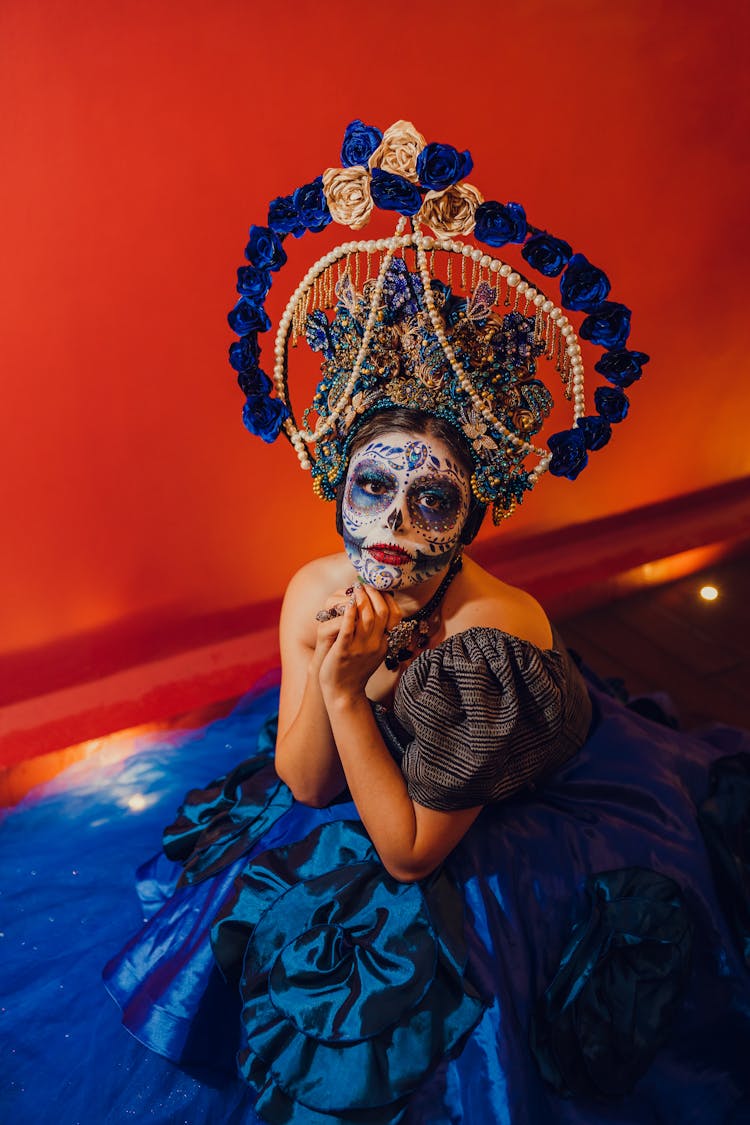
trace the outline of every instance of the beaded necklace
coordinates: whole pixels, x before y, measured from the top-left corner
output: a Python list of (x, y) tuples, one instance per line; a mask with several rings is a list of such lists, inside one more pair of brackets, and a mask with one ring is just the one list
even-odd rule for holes
[(415, 655), (415, 650), (423, 650), (435, 629), (439, 615), (440, 607), (450, 585), (462, 568), (462, 558), (460, 552), (454, 558), (440, 584), (428, 602), (413, 614), (399, 622), (394, 628), (388, 631), (387, 651), (384, 659), (385, 667), (392, 671), (397, 669), (400, 663), (410, 659)]

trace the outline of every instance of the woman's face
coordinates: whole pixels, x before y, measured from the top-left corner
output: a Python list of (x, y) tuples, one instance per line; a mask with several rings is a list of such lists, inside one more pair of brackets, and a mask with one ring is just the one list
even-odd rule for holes
[(387, 430), (375, 437), (353, 455), (349, 464), (342, 506), (344, 544), (348, 557), (364, 582), (380, 590), (393, 590), (417, 584), (433, 576), (448, 565), (456, 550), (469, 509), (471, 480), (446, 443), (437, 437)]

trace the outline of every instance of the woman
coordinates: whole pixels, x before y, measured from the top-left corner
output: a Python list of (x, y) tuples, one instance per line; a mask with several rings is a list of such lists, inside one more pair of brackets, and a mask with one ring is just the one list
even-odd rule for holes
[[(280, 623), (283, 672), (275, 738), (275, 692), (261, 686), (230, 716), (171, 753), (160, 745), (101, 783), (71, 775), (8, 822), (12, 935), (6, 945), (14, 1067), (9, 1109), (20, 1120), (42, 1120), (53, 1100), (59, 1121), (267, 1122), (273, 1125), (504, 1125), (739, 1124), (750, 1113), (746, 1060), (750, 1045), (749, 910), (742, 896), (742, 851), (750, 775), (747, 735), (721, 728), (700, 738), (677, 733), (628, 710), (590, 678), (589, 690), (537, 602), (462, 558), (488, 506), (499, 521), (547, 471), (574, 479), (628, 411), (627, 388), (649, 357), (626, 348), (630, 311), (610, 300), (607, 276), (561, 240), (529, 226), (520, 204), (486, 201), (470, 183), (471, 157), (447, 145), (430, 145), (405, 121), (381, 132), (356, 121), (346, 131), (341, 167), (271, 203), (268, 227), (253, 227), (230, 321), (241, 337), (229, 353), (245, 398), (244, 423), (267, 441), (284, 431), (319, 495), (335, 502), (346, 553), (311, 562), (290, 582)], [(311, 266), (279, 320), (273, 384), (259, 366), (258, 332), (270, 326), (263, 305), (274, 273), (284, 265), (283, 237), (339, 222), (359, 231), (375, 207), (417, 217), (388, 239), (344, 243)], [(158, 857), (138, 870), (144, 924), (104, 970), (132, 1041), (100, 1002), (93, 978), (103, 948), (114, 950), (135, 928), (124, 873), (184, 782), (210, 768), (223, 776), (186, 796)], [(586, 312), (580, 335), (607, 349), (595, 368), (611, 385), (595, 392), (596, 413), (586, 414), (580, 343), (563, 309), (485, 250), (511, 241), (546, 278), (559, 275), (562, 306)], [(302, 338), (322, 357), (320, 385), (298, 426), (289, 399), (290, 344)], [(573, 423), (539, 447), (533, 441), (552, 411), (552, 392), (536, 370), (547, 359), (572, 407)], [(137, 786), (142, 832), (124, 812)], [(36, 1080), (43, 1043), (46, 1089)], [(21, 897), (42, 875), (44, 892)], [(456, 241), (473, 232), (480, 248)]]
[[(547, 762), (522, 762), (517, 731), (513, 777), (501, 749), (510, 739), (494, 739), (495, 777), (475, 748), (475, 763), (468, 752), (446, 779), (433, 778), (430, 786), (412, 776), (409, 785), (383, 740), (370, 701), (392, 710), (406, 663), (389, 670), (384, 664), (390, 632), (412, 614), (424, 612), (449, 575), (449, 587), (432, 613), (420, 668), (429, 676), (429, 650), (441, 645), (446, 653), (465, 648), (467, 640), (494, 661), (509, 663), (508, 648), (525, 642), (541, 651), (540, 660), (554, 665), (552, 630), (542, 609), (529, 595), (494, 578), (469, 560), (461, 566), (461, 549), (478, 528), (476, 501), (471, 513), (471, 461), (457, 434), (445, 423), (414, 410), (380, 412), (361, 427), (352, 446), (340, 511), (347, 553), (315, 561), (298, 573), (287, 591), (281, 624), (283, 670), (275, 768), (300, 801), (324, 806), (347, 785), (386, 870), (400, 880), (422, 879), (439, 865), (478, 816), (483, 804), (531, 781), (536, 770), (559, 763), (583, 742), (591, 713), (584, 690), (577, 685), (577, 707), (558, 736), (560, 750), (547, 752)], [(507, 707), (497, 679), (481, 704), (485, 722), (495, 694), (498, 713)], [(409, 701), (401, 693), (400, 709), (409, 723)], [(554, 686), (561, 696), (574, 694), (563, 681)], [(458, 717), (452, 717), (449, 738), (456, 742)], [(538, 731), (534, 755), (550, 735)], [(485, 767), (486, 779), (461, 775)], [(578, 672), (565, 661), (565, 676), (578, 679)], [(436, 723), (435, 741), (446, 738)]]

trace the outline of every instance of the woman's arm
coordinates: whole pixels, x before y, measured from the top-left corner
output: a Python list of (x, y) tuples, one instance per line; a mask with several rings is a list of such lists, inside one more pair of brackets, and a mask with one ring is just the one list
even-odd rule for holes
[(282, 662), (282, 676), (275, 764), (277, 772), (300, 802), (319, 807), (326, 805), (345, 788), (346, 783), (319, 683), (320, 666), (339, 628), (339, 617), (319, 626), (314, 619), (315, 607), (320, 608), (325, 600), (321, 592), (325, 587), (317, 563), (302, 569), (290, 582), (283, 604), (280, 625), (280, 643)]
[(384, 658), (390, 607), (386, 599), (376, 591), (359, 587), (356, 593), (356, 605), (348, 607), (336, 636), (331, 638), (327, 654), (321, 664), (319, 679), (333, 737), (350, 791), (365, 826), (386, 869), (399, 881), (413, 881), (424, 877), (437, 867), (460, 840), (481, 811), (481, 806), (447, 813), (425, 808), (410, 799), (402, 773), (383, 742), (364, 690), (369, 677)]

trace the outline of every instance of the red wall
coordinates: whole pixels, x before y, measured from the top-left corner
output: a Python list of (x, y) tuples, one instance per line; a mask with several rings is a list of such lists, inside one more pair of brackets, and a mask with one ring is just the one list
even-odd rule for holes
[[(354, 4), (293, 2), (271, 6), (237, 0), (126, 0), (109, 6), (74, 0), (5, 0), (0, 9), (3, 246), (0, 303), (2, 370), (0, 657), (128, 620), (199, 615), (277, 597), (294, 569), (313, 554), (337, 548), (330, 509), (314, 499), (285, 442), (270, 448), (246, 435), (240, 423), (241, 396), (224, 356), (232, 336), (225, 320), (249, 222), (265, 222), (267, 202), (337, 163), (342, 129), (355, 116), (383, 127), (404, 116), (428, 137), (471, 149), (476, 164), (471, 180), (490, 198), (522, 200), (532, 222), (568, 239), (611, 275), (614, 296), (635, 308), (631, 343), (654, 357), (641, 383), (633, 388), (631, 417), (577, 483), (547, 480), (500, 535), (527, 534), (658, 500), (748, 474), (745, 280), (748, 123), (740, 72), (749, 8), (742, 0), (710, 5), (682, 0), (549, 0)], [(321, 252), (310, 234), (295, 252), (308, 263)], [(279, 285), (296, 284), (290, 266)]]

